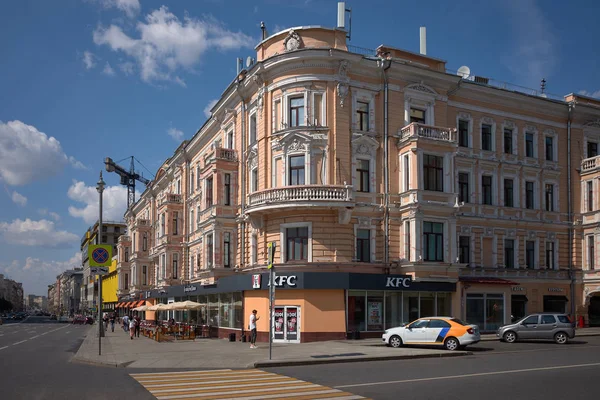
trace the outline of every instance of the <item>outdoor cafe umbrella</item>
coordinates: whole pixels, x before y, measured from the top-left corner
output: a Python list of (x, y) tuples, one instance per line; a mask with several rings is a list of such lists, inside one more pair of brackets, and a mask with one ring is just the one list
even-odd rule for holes
[(150, 306), (144, 305), (137, 307), (132, 310), (134, 311), (147, 311), (149, 307)]
[(200, 303), (195, 302), (187, 300), (188, 301), (176, 302), (167, 305), (166, 310), (193, 310), (198, 309), (202, 307), (202, 304)]
[(162, 311), (167, 310), (167, 304), (155, 304), (157, 305), (147, 306), (149, 307), (145, 310), (148, 311)]

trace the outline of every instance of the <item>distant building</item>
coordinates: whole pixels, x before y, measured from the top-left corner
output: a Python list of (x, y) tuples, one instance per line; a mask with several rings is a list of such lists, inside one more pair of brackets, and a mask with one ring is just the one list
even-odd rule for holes
[(32, 310), (46, 310), (48, 305), (47, 298), (46, 296), (40, 296), (32, 294), (29, 294), (26, 299), (26, 305), (27, 309)]
[(23, 290), (22, 283), (14, 281), (10, 279), (4, 278), (4, 275), (0, 274), (0, 298), (9, 301), (12, 305), (12, 311), (22, 311), (24, 305)]

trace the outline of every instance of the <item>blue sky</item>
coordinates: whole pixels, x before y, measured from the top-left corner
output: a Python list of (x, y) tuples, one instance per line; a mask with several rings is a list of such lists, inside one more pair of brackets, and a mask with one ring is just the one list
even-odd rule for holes
[[(25, 293), (43, 294), (61, 270), (79, 265), (79, 239), (97, 217), (97, 194), (94, 188), (106, 155), (118, 161), (134, 154), (152, 173), (139, 166), (135, 166), (149, 178), (184, 138), (190, 138), (206, 120), (207, 108), (219, 96), (235, 75), (235, 58), (251, 56), (260, 36), (260, 21), (265, 21), (269, 33), (292, 26), (309, 25), (333, 26), (336, 22), (336, 1), (263, 0), (254, 2), (217, 0), (179, 1), (97, 0), (29, 1), (4, 2), (0, 20), (0, 225), (0, 272), (24, 283)], [(545, 78), (548, 92), (561, 95), (573, 92), (600, 97), (600, 70), (598, 64), (600, 28), (596, 20), (600, 6), (594, 1), (573, 1), (567, 6), (557, 1), (510, 0), (493, 2), (455, 1), (398, 2), (373, 0), (346, 2), (352, 9), (352, 45), (371, 48), (384, 44), (419, 52), (419, 25), (427, 26), (427, 54), (447, 60), (450, 70), (467, 64), (475, 74), (534, 88)], [(105, 219), (120, 219), (125, 208), (126, 192), (114, 174), (104, 174), (109, 186), (105, 193)]]

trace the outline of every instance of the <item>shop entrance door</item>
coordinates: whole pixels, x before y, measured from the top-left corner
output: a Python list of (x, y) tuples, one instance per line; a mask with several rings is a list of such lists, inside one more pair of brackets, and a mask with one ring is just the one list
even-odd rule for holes
[(297, 306), (275, 306), (273, 313), (273, 341), (283, 343), (300, 343), (300, 333), (301, 311), (301, 307)]
[(591, 298), (588, 309), (589, 327), (600, 327), (600, 296), (596, 294), (596, 296)]

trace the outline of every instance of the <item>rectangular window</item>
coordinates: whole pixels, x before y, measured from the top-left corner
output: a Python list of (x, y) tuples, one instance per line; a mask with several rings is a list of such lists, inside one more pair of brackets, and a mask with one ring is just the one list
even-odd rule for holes
[(281, 120), (281, 114), (280, 116), (281, 108), (281, 101), (282, 100), (278, 99), (274, 101), (273, 112), (273, 125), (274, 123), (273, 131), (278, 131), (282, 129), (283, 129), (283, 124)]
[(199, 163), (196, 167), (196, 187), (199, 189), (201, 189), (201, 179), (200, 168)]
[(356, 108), (356, 116), (357, 126), (358, 130), (363, 131), (369, 131), (369, 103), (365, 102), (357, 101)]
[(174, 211), (172, 214), (172, 219), (173, 235), (178, 235), (178, 212)]
[(231, 233), (227, 232), (224, 233), (223, 246), (223, 266), (227, 268), (231, 268)]
[(587, 158), (596, 157), (598, 154), (598, 143), (594, 142), (587, 142)]
[(227, 148), (230, 149), (234, 149), (234, 130), (232, 129), (227, 132), (226, 140), (227, 142)]
[(546, 160), (550, 161), (554, 161), (554, 150), (553, 152), (554, 145), (553, 141), (554, 143), (553, 137), (547, 136), (546, 135), (545, 142), (545, 150)]
[(213, 235), (212, 233), (207, 235), (206, 240), (206, 264), (207, 268), (212, 268), (213, 264)]
[(546, 208), (546, 211), (554, 211), (554, 185), (552, 184), (546, 184), (545, 187)]
[(119, 234), (120, 232), (120, 227), (116, 226), (118, 227), (114, 227), (114, 232), (115, 234)]
[(214, 178), (210, 177), (206, 179), (206, 207), (209, 207), (213, 205), (213, 179)]
[(289, 157), (289, 185), (305, 185), (305, 156), (301, 155), (293, 156)]
[(357, 229), (356, 246), (356, 259), (360, 262), (371, 262), (370, 236), (370, 229)]
[(315, 93), (313, 97), (314, 101), (313, 108), (313, 113), (314, 125), (317, 126), (324, 126), (325, 122), (323, 116), (323, 94), (321, 93)]
[(144, 265), (142, 267), (142, 283), (143, 285), (147, 285), (148, 284), (147, 273), (147, 267), (148, 266)]
[(555, 250), (554, 242), (546, 242), (546, 268), (549, 269), (555, 269), (555, 262), (554, 258)]
[(513, 152), (513, 133), (512, 129), (505, 128), (504, 131), (504, 153), (508, 154), (512, 154)]
[(410, 221), (405, 221), (404, 225), (405, 245), (406, 260), (410, 261), (411, 259), (411, 238), (410, 225), (411, 225)]
[(251, 171), (251, 192), (254, 192), (258, 190), (258, 170), (259, 169), (255, 168)]
[(125, 262), (129, 262), (129, 249), (127, 248), (125, 248), (124, 255), (124, 260)]
[(514, 257), (515, 259), (514, 239), (505, 239), (504, 242), (504, 264), (505, 268), (508, 268), (513, 269), (515, 266), (515, 262)]
[(102, 232), (105, 233), (107, 233), (108, 229), (108, 228), (105, 224), (102, 228)]
[(492, 205), (492, 177), (490, 176), (486, 175), (482, 176), (482, 196), (483, 204), (490, 205)]
[(133, 233), (132, 238), (132, 251), (134, 252), (138, 251), (136, 249), (138, 248), (137, 244), (137, 240), (136, 233)]
[(189, 232), (187, 233), (191, 233), (194, 232), (194, 210), (190, 210), (189, 225)]
[(257, 120), (256, 113), (255, 113), (250, 116), (249, 138), (249, 145), (252, 145), (256, 142), (257, 138)]
[(189, 279), (192, 279), (194, 275), (194, 262), (195, 262), (194, 258), (194, 254), (190, 255), (189, 273)]
[(130, 274), (126, 273), (124, 275), (124, 288), (126, 291), (129, 287), (129, 275)]
[(252, 249), (251, 256), (251, 264), (255, 266), (258, 262), (258, 237), (256, 233), (253, 233), (251, 237), (251, 251)]
[(423, 222), (423, 249), (425, 261), (443, 261), (443, 223), (429, 222)]
[(425, 154), (423, 157), (424, 190), (438, 191), (443, 192), (443, 157)]
[(526, 208), (529, 209), (534, 209), (534, 182), (528, 181), (527, 181), (525, 185), (526, 187), (526, 200)]
[(107, 241), (107, 235), (102, 235), (102, 243), (107, 243), (108, 239)]
[(404, 191), (408, 191), (410, 188), (410, 160), (408, 155), (404, 155), (403, 160), (404, 158)]
[(358, 187), (358, 192), (369, 192), (370, 190), (369, 184), (370, 176), (369, 170), (370, 164), (370, 160), (363, 160), (359, 159), (357, 162)]
[(172, 278), (174, 279), (178, 279), (178, 253), (174, 253), (172, 256)]
[(294, 228), (286, 228), (286, 261), (308, 260), (308, 227), (298, 227)]
[(415, 123), (425, 124), (425, 114), (426, 114), (425, 110), (415, 108), (411, 108), (410, 111), (410, 123), (412, 123), (417, 122)]
[(505, 207), (514, 207), (514, 193), (513, 184), (515, 182), (511, 179), (504, 179), (504, 203)]
[(535, 241), (526, 241), (526, 267), (529, 269), (534, 269), (535, 267)]
[(530, 157), (530, 158), (534, 157), (534, 135), (531, 133), (526, 133), (525, 138), (525, 143), (526, 157)]
[(166, 262), (167, 264), (166, 258), (166, 254), (162, 254), (161, 261), (161, 279), (165, 279), (166, 275)]
[(162, 213), (164, 214), (161, 214), (161, 232), (160, 230), (161, 236), (165, 235), (165, 227), (166, 213)]
[(481, 127), (481, 140), (482, 150), (491, 151), (492, 151), (492, 127), (491, 125), (483, 124)]
[(231, 174), (227, 173), (225, 174), (224, 175), (224, 204), (228, 206), (231, 205)]
[(194, 192), (195, 188), (194, 187), (195, 182), (194, 177), (194, 173), (192, 170), (190, 173), (189, 188), (190, 194)]
[(177, 180), (176, 185), (176, 194), (181, 194), (181, 180)]
[(469, 264), (470, 262), (470, 237), (468, 236), (460, 236), (459, 239), (459, 262), (462, 263)]
[(197, 206), (196, 213), (196, 223), (197, 229), (199, 228), (201, 213), (201, 206)]
[(593, 181), (588, 181), (587, 184), (587, 211), (592, 211), (594, 210), (594, 206), (593, 187)]
[(469, 121), (463, 120), (459, 120), (458, 128), (459, 138), (459, 146), (462, 147), (469, 147)]
[(293, 127), (300, 126), (304, 125), (304, 97), (293, 97), (289, 99), (289, 127)]
[(469, 174), (467, 173), (459, 173), (458, 179), (459, 195), (459, 202), (469, 203), (470, 202), (469, 187)]
[(594, 241), (594, 237), (595, 236), (592, 235), (588, 236), (588, 260), (589, 270), (594, 270), (595, 268), (595, 262)]

